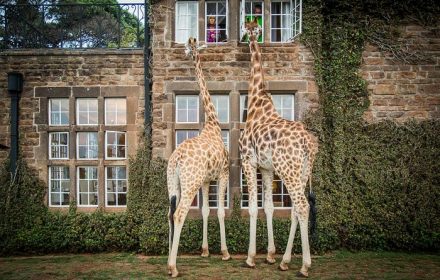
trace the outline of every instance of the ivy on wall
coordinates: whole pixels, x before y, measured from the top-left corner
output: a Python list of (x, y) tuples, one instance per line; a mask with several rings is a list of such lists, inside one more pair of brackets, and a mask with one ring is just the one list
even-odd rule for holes
[[(373, 42), (382, 50), (392, 53), (395, 59), (403, 62), (423, 60), (423, 55), (404, 51), (394, 27), (411, 21), (426, 26), (436, 26), (440, 9), (439, 1), (391, 0), (378, 1), (318, 0), (303, 1), (304, 30), (300, 40), (311, 49), (315, 58), (315, 76), (319, 87), (320, 109), (309, 115), (306, 123), (320, 138), (320, 147), (313, 174), (318, 210), (318, 231), (312, 242), (312, 251), (319, 252), (340, 248), (361, 249), (440, 250), (440, 160), (440, 122), (436, 120), (398, 124), (387, 122), (368, 124), (361, 117), (369, 105), (366, 83), (359, 74), (362, 52), (367, 42)], [(115, 250), (140, 251), (150, 254), (166, 254), (168, 250), (168, 202), (166, 182), (166, 162), (152, 158), (149, 139), (144, 139), (136, 155), (130, 162), (128, 205), (126, 213), (108, 214), (98, 211), (92, 214), (77, 213), (73, 203), (68, 214), (49, 212), (42, 202), (46, 188), (22, 161), (20, 176), (11, 184), (7, 162), (3, 165), (0, 176), (0, 254), (39, 252), (90, 252)], [(226, 221), (227, 244), (231, 253), (246, 253), (248, 245), (248, 219), (240, 216), (239, 198), (235, 196), (232, 214)], [(199, 253), (202, 240), (202, 221), (188, 219), (182, 231), (180, 252)], [(290, 224), (289, 219), (274, 219), (274, 230), (277, 252), (283, 252), (286, 246)], [(211, 252), (220, 252), (219, 230), (216, 216), (209, 219), (209, 242)], [(265, 221), (259, 220), (257, 230), (257, 250), (266, 251), (267, 233)], [(296, 237), (295, 250), (300, 248), (300, 239)]]

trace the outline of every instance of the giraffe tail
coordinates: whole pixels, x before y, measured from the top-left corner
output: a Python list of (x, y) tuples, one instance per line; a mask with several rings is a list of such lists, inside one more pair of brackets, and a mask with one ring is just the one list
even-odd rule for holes
[(312, 237), (312, 240), (315, 240), (316, 236), (317, 220), (316, 198), (316, 196), (312, 189), (312, 177), (310, 173), (309, 180), (309, 186), (310, 190), (309, 191), (308, 200), (310, 208), (310, 213), (309, 217), (310, 225), (310, 233)]

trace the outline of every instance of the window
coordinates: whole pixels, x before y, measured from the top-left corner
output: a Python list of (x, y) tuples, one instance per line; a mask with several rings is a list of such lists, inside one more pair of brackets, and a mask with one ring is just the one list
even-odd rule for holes
[(65, 98), (66, 99), (50, 99), (49, 102), (49, 125), (59, 125), (57, 126), (65, 125), (69, 125), (69, 99)]
[(105, 101), (105, 124), (108, 125), (125, 125), (126, 123), (126, 115), (127, 111), (126, 104), (126, 99), (124, 98), (106, 98)]
[[(242, 208), (248, 208), (249, 206), (249, 195), (246, 178), (244, 174), (243, 170), (241, 170), (241, 190), (242, 194), (241, 205)], [(263, 185), (262, 181), (262, 177), (261, 173), (257, 170), (257, 207), (262, 209), (263, 205), (263, 198), (262, 189)]]
[[(210, 209), (211, 208), (218, 208), (219, 195), (218, 188), (219, 188), (218, 181), (211, 181), (209, 187), (208, 201)], [(224, 206), (225, 208), (229, 208), (229, 197), (228, 186), (226, 189)]]
[(229, 96), (227, 95), (212, 95), (211, 97), (213, 104), (216, 109), (216, 112), (218, 116), (220, 124), (221, 123), (228, 123), (229, 121)]
[[(256, 19), (258, 24), (261, 28), (262, 32), (257, 41), (261, 44), (264, 40), (264, 3), (263, 1), (243, 0), (242, 0), (240, 12), (241, 14), (240, 21), (241, 19), (241, 25), (244, 27), (245, 22), (250, 21), (254, 21), (252, 20)], [(248, 38), (242, 33), (240, 36), (244, 42), (248, 41)], [(241, 28), (241, 32), (243, 32), (243, 28), (242, 30)]]
[(69, 149), (69, 133), (67, 132), (51, 132), (53, 133), (49, 133), (49, 159), (68, 159), (69, 155), (68, 151)]
[(126, 133), (124, 132), (108, 131), (106, 133), (106, 158), (111, 159), (125, 159), (126, 157)]
[(49, 206), (69, 206), (70, 186), (70, 182), (69, 167), (65, 166), (49, 166)]
[(96, 132), (78, 132), (77, 137), (77, 158), (80, 159), (97, 159), (98, 157), (98, 133)]
[(97, 125), (98, 123), (98, 101), (97, 99), (85, 98), (79, 98), (81, 99), (77, 99), (77, 124), (80, 125)]
[(206, 25), (205, 33), (206, 43), (212, 43), (227, 42), (227, 32), (228, 28), (227, 15), (227, 1), (207, 1), (205, 11), (206, 11), (205, 20), (205, 27)]
[(248, 102), (248, 98), (247, 94), (243, 94), (245, 95), (240, 95), (240, 122), (246, 122), (247, 110)]
[(294, 95), (292, 94), (285, 94), (281, 95), (272, 95), (272, 100), (277, 111), (280, 115), (283, 118), (289, 120), (294, 120), (295, 119), (294, 110)]
[(223, 130), (221, 131), (222, 139), (227, 150), (229, 151), (229, 131), (227, 130)]
[(126, 206), (127, 202), (127, 185), (126, 166), (112, 166), (110, 167), (106, 167), (106, 206)]
[(302, 0), (272, 0), (271, 5), (271, 11), (270, 9), (271, 19), (270, 24), (271, 42), (287, 42), (291, 41), (296, 37), (302, 32)]
[(289, 194), (282, 181), (279, 177), (275, 175), (274, 178), (272, 185), (273, 199), (274, 208), (288, 208), (292, 206), (292, 202)]
[(179, 123), (198, 123), (199, 121), (199, 98), (198, 96), (188, 95), (189, 96), (183, 95), (179, 95), (181, 96), (176, 96), (176, 122)]
[(186, 43), (189, 37), (193, 37), (198, 40), (198, 1), (177, 1), (176, 4), (175, 30), (176, 34), (175, 35), (175, 39), (177, 43)]
[(98, 206), (98, 184), (97, 167), (78, 167), (78, 178), (77, 182), (78, 186), (77, 185), (78, 195), (78, 206)]
[(189, 139), (195, 137), (199, 135), (199, 131), (197, 130), (179, 130), (177, 131), (176, 132), (176, 147), (178, 146), (182, 143), (187, 139)]

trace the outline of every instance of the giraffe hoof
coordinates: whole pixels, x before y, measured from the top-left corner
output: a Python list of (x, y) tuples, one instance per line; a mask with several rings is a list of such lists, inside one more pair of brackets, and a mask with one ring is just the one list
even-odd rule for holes
[(225, 261), (227, 261), (231, 259), (231, 258), (227, 250), (223, 250), (225, 251), (222, 251), (223, 257), (222, 255), (222, 260)]
[(308, 275), (307, 275), (300, 271), (299, 270), (296, 274), (296, 277), (301, 278), (308, 278)]
[(176, 278), (179, 274), (177, 269), (174, 265), (174, 267), (170, 267), (169, 270), (169, 276), (170, 274), (172, 278)]
[(203, 249), (202, 247), (202, 252), (201, 257), (209, 257), (209, 250), (207, 249)]
[(251, 265), (247, 263), (247, 261), (241, 265), (243, 266), (241, 267), (255, 269), (256, 268), (255, 264)]
[(265, 261), (265, 263), (271, 265), (275, 264), (276, 261), (275, 258), (271, 257), (267, 257)]
[(279, 266), (279, 270), (283, 271), (287, 271), (288, 269), (288, 265), (286, 263), (282, 262), (281, 262)]

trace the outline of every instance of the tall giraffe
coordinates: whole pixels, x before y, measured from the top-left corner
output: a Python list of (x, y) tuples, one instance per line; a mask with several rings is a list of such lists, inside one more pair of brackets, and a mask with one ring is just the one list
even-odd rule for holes
[(207, 87), (202, 70), (196, 39), (189, 38), (186, 52), (191, 56), (195, 63), (195, 68), (206, 117), (205, 125), (200, 135), (185, 141), (177, 147), (170, 157), (167, 168), (167, 180), (170, 203), (169, 219), (170, 229), (170, 243), (168, 265), (169, 274), (177, 278), (178, 272), (176, 265), (176, 261), (181, 231), (190, 206), (198, 190), (202, 186), (203, 200), (202, 210), (203, 222), (203, 232), (202, 257), (209, 256), (207, 236), (208, 217), (210, 211), (208, 203), (209, 182), (218, 179), (219, 184), (218, 197), (218, 216), (220, 227), (222, 260), (230, 259), (226, 243), (224, 220), (225, 213), (224, 206), (224, 199), (229, 179), (229, 167), (228, 152), (225, 147), (221, 135), (221, 131), (218, 118)]
[(250, 237), (248, 256), (246, 263), (249, 267), (255, 267), (256, 242), (257, 204), (257, 181), (256, 177), (257, 169), (262, 172), (264, 191), (264, 210), (267, 218), (268, 238), (268, 253), (266, 259), (268, 263), (274, 263), (275, 248), (274, 243), (272, 220), (274, 208), (272, 198), (272, 184), (274, 171), (283, 181), (292, 201), (291, 220), (292, 220), (287, 247), (280, 266), (280, 270), (287, 270), (291, 257), (294, 236), (296, 231), (298, 220), (300, 225), (303, 259), (303, 264), (298, 275), (308, 277), (308, 269), (311, 265), (311, 261), (308, 236), (308, 228), (309, 206), (305, 193), (306, 184), (311, 174), (313, 164), (318, 148), (317, 138), (307, 131), (302, 123), (284, 119), (277, 113), (270, 96), (265, 89), (260, 48), (256, 40), (261, 31), (256, 21), (246, 22), (246, 32), (249, 38), (249, 44), (251, 55), (251, 69), (248, 96), (248, 110), (245, 128), (240, 138), (240, 147), (242, 158), (242, 167), (247, 181), (249, 193)]

